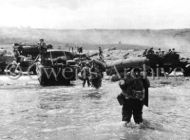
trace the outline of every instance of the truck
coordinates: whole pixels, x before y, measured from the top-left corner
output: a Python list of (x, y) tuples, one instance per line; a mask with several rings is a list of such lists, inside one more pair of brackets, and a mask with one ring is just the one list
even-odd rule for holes
[(43, 54), (41, 56), (36, 64), (36, 70), (39, 82), (41, 86), (61, 85), (69, 85), (71, 81), (75, 81), (77, 79), (78, 69), (77, 65), (74, 59), (74, 54), (70, 53), (72, 52), (61, 50), (52, 49), (48, 50)]

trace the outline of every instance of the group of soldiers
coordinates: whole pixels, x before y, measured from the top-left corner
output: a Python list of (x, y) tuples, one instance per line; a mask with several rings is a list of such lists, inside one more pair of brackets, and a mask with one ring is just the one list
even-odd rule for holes
[[(128, 75), (126, 78), (120, 79), (119, 83), (119, 87), (120, 87), (122, 92), (121, 93), (117, 98), (121, 106), (122, 105), (123, 106), (122, 111), (122, 121), (125, 121), (127, 125), (131, 120), (132, 114), (136, 124), (139, 124), (143, 122), (142, 113), (143, 109), (143, 105), (149, 106), (148, 105), (148, 89), (150, 85), (150, 84), (147, 78), (142, 78), (140, 69), (136, 68), (135, 70), (134, 68), (134, 76)], [(80, 63), (79, 64), (81, 72), (81, 80), (83, 81), (82, 86), (85, 87), (85, 85), (89, 86), (93, 86), (100, 87), (101, 85), (102, 80), (103, 76), (103, 72), (99, 66), (92, 60), (88, 61), (84, 61)], [(45, 41), (44, 43), (44, 39), (40, 39), (40, 42), (38, 43), (39, 55), (41, 58), (46, 51), (47, 51), (47, 47)], [(150, 49), (146, 49), (144, 53), (142, 54), (145, 56), (149, 54), (157, 54), (161, 56), (162, 55), (166, 53), (160, 49), (159, 48), (157, 52), (153, 50), (155, 49), (151, 48)], [(19, 58), (20, 53), (22, 53), (22, 47), (19, 46), (19, 44), (14, 44), (19, 47), (18, 48), (14, 50), (16, 56), (18, 60), (16, 61), (20, 61)], [(103, 59), (103, 52), (101, 47), (99, 47), (99, 54), (100, 60)], [(171, 49), (167, 52), (170, 53), (174, 53), (176, 49)], [(81, 49), (80, 52), (78, 53), (81, 53)]]
[[(89, 86), (91, 86), (93, 81), (94, 80), (90, 80), (93, 79), (93, 77), (98, 77), (95, 75), (103, 75), (101, 71), (99, 69), (97, 65), (92, 62), (90, 64), (87, 60), (86, 62), (84, 61), (83, 60), (83, 64), (81, 60), (81, 63), (79, 63), (80, 68), (81, 72), (81, 76), (83, 81), (83, 88), (87, 82), (88, 87)], [(19, 63), (23, 60), (21, 60), (22, 56), (23, 50), (22, 44), (16, 43), (13, 45), (15, 46), (13, 51), (14, 53), (15, 59), (16, 57), (16, 62)], [(39, 58), (41, 58), (41, 61), (43, 61), (43, 56), (44, 56), (43, 54), (47, 52), (47, 48), (48, 49), (46, 44), (44, 40), (45, 39), (40, 39), (38, 44), (37, 45), (39, 52), (39, 54), (36, 59)], [(99, 55), (101, 59), (103, 55), (103, 52), (100, 46), (99, 48)], [(77, 47), (77, 49), (78, 53), (82, 53), (83, 51), (83, 47)], [(99, 78), (103, 78), (101, 77), (99, 76)], [(94, 81), (97, 82), (99, 81)]]
[(144, 53), (143, 51), (143, 56), (152, 55), (153, 54), (157, 55), (161, 57), (165, 56), (167, 54), (175, 54), (176, 53), (175, 48), (167, 50), (169, 51), (167, 52), (166, 53), (163, 49), (162, 51), (160, 47), (159, 49), (155, 51), (153, 47), (149, 49), (145, 49)]
[(100, 86), (101, 86), (101, 81), (103, 77), (103, 71), (101, 71), (101, 69), (97, 66), (99, 65), (95, 64), (92, 60), (91, 62), (84, 62), (80, 64), (81, 74), (81, 78), (83, 82), (82, 84), (84, 88), (86, 83), (87, 83), (88, 87), (91, 86), (97, 87), (96, 86), (96, 85), (100, 85), (97, 88)]
[[(92, 61), (89, 63), (90, 62), (86, 62), (82, 65), (80, 66), (82, 66), (81, 70), (81, 74), (83, 82), (83, 88), (87, 82), (88, 86), (91, 86), (89, 85), (96, 87), (94, 88), (99, 88), (101, 85), (102, 80), (103, 76), (103, 71), (101, 67), (96, 63), (94, 62), (96, 61)], [(101, 47), (99, 47), (99, 60), (102, 61), (103, 61), (103, 52)]]
[(76, 47), (69, 47), (69, 52), (70, 50), (73, 54), (74, 52), (77, 53), (82, 54), (83, 52), (83, 47), (82, 46), (78, 47), (74, 46)]

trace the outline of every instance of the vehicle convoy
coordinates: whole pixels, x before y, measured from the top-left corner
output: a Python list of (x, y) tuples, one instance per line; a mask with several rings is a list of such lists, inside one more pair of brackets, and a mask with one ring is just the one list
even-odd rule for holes
[(47, 50), (39, 59), (39, 60), (36, 65), (36, 70), (38, 78), (40, 85), (44, 86), (53, 85), (66, 85), (70, 84), (71, 81), (75, 81), (77, 77), (76, 77), (78, 69), (78, 68), (75, 61), (72, 59), (74, 59), (74, 55), (70, 52), (61, 50), (57, 50), (51, 49), (53, 50)]

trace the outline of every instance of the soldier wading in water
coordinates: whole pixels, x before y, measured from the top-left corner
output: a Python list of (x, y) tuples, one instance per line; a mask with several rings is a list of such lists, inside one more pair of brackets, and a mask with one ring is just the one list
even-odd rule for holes
[(86, 63), (84, 67), (82, 69), (81, 74), (83, 81), (83, 86), (84, 88), (87, 81), (87, 83), (89, 88), (90, 84), (90, 80), (89, 79), (90, 75), (90, 71), (89, 64)]
[(127, 125), (130, 121), (133, 114), (134, 122), (137, 124), (139, 124), (143, 122), (142, 113), (143, 109), (143, 105), (149, 106), (148, 105), (148, 89), (150, 85), (150, 84), (147, 78), (143, 78), (140, 74), (140, 69), (136, 68), (133, 70), (133, 74), (127, 75), (124, 79), (119, 81), (119, 85), (122, 91), (122, 92), (117, 98), (120, 104), (120, 105), (124, 106), (122, 108), (122, 121), (124, 121), (127, 123), (124, 125)]

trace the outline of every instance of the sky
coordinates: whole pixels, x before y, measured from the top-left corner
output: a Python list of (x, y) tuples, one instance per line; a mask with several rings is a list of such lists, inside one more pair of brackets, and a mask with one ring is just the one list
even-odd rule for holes
[(190, 28), (190, 4), (189, 0), (0, 0), (0, 26), (5, 27), (23, 27), (38, 28), (71, 29), (89, 29), (93, 28), (110, 29), (152, 29), (183, 28)]

